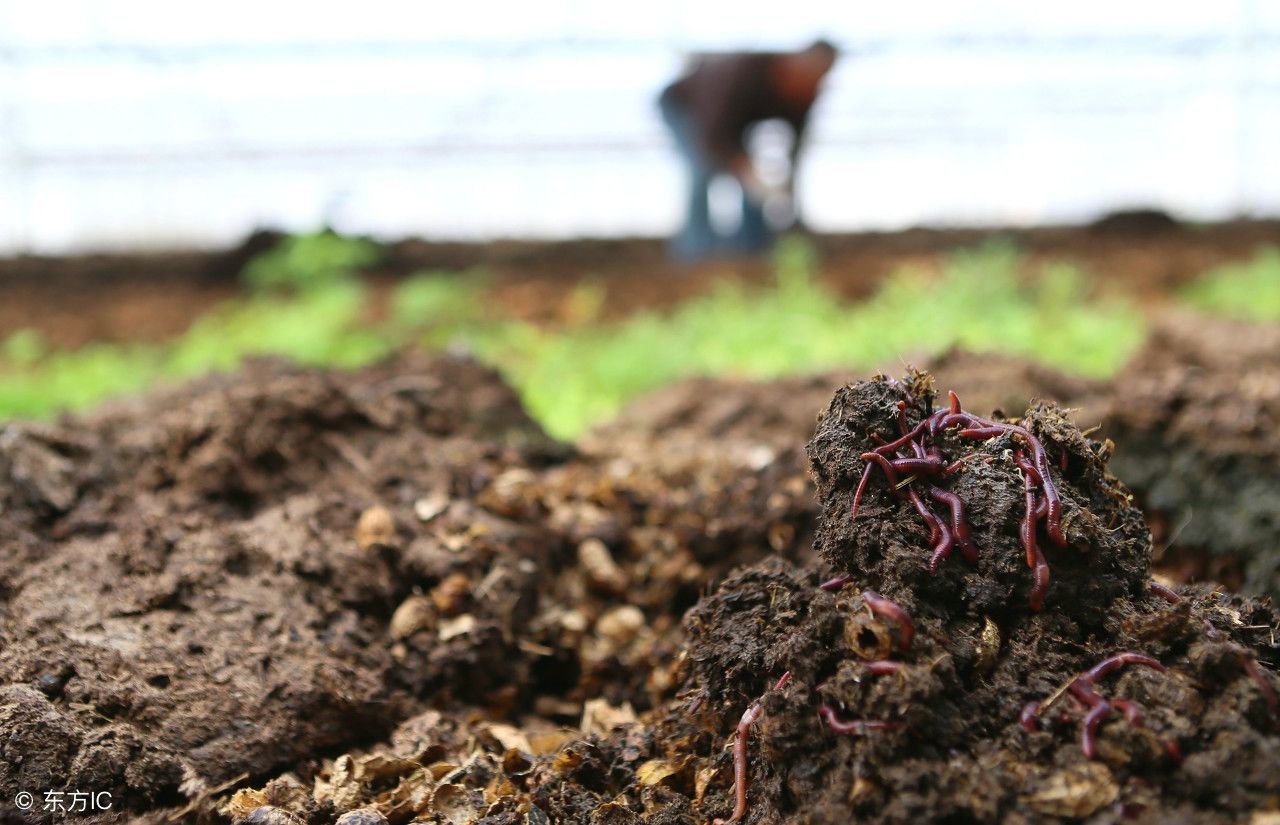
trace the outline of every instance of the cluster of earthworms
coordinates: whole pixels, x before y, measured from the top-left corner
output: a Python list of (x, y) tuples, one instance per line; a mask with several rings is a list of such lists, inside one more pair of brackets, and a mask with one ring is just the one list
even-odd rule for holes
[[(1114, 709), (1120, 711), (1130, 726), (1141, 727), (1144, 716), (1143, 709), (1134, 701), (1119, 698), (1105, 699), (1096, 691), (1096, 682), (1123, 666), (1133, 664), (1141, 665), (1166, 673), (1168, 668), (1152, 657), (1134, 652), (1124, 652), (1109, 657), (1074, 679), (1065, 689), (1086, 711), (1080, 722), (1080, 745), (1085, 756), (1091, 759), (1096, 756), (1098, 731), (1102, 723)], [(1280, 697), (1261, 669), (1252, 653), (1242, 646), (1232, 643), (1229, 648), (1244, 674), (1256, 685), (1271, 715), (1273, 723), (1280, 727)], [(1039, 730), (1039, 715), (1056, 698), (1057, 694), (1045, 702), (1030, 702), (1023, 707), (1019, 717), (1019, 724), (1030, 733)], [(1182, 599), (1175, 591), (1153, 580), (1149, 585), (1150, 592), (1172, 604), (1178, 604)], [(1165, 744), (1169, 755), (1180, 762), (1182, 755), (1176, 739)], [(1222, 634), (1206, 622), (1206, 633), (1211, 638), (1220, 638)]]
[[(930, 482), (960, 473), (970, 456), (948, 462), (934, 442), (939, 433), (957, 427), (960, 437), (983, 441), (1009, 434), (1021, 445), (1013, 451), (1013, 458), (1023, 476), (1025, 488), (1025, 510), (1020, 533), (1028, 568), (1032, 570), (1033, 584), (1029, 599), (1032, 610), (1040, 610), (1049, 587), (1050, 569), (1037, 540), (1038, 526), (1042, 520), (1049, 539), (1061, 547), (1068, 544), (1062, 526), (1062, 503), (1050, 473), (1049, 459), (1041, 441), (1023, 426), (984, 418), (964, 411), (955, 392), (949, 392), (949, 406), (931, 413), (913, 427), (908, 426), (907, 409), (915, 404), (911, 397), (898, 403), (899, 438), (860, 454), (866, 465), (854, 494), (853, 511), (855, 518), (874, 469), (881, 470), (894, 495), (911, 503), (929, 530), (932, 552), (927, 568), (934, 574), (957, 546), (968, 561), (976, 564), (979, 551), (973, 540), (964, 502), (955, 494)], [(924, 497), (947, 509), (947, 517), (937, 515)]]
[[(1074, 679), (1067, 688), (1071, 696), (1082, 704), (1087, 710), (1081, 722), (1080, 744), (1084, 755), (1090, 759), (1095, 757), (1097, 750), (1097, 736), (1100, 725), (1113, 710), (1121, 711), (1129, 725), (1136, 727), (1142, 726), (1144, 714), (1140, 705), (1130, 700), (1114, 698), (1108, 701), (1095, 689), (1097, 681), (1123, 666), (1133, 664), (1146, 666), (1165, 673), (1168, 669), (1153, 657), (1133, 652), (1124, 652), (1109, 657)], [(1042, 708), (1041, 702), (1030, 702), (1022, 710), (1019, 721), (1025, 730), (1034, 731), (1038, 729), (1037, 717)], [(1176, 744), (1170, 752), (1176, 754)]]

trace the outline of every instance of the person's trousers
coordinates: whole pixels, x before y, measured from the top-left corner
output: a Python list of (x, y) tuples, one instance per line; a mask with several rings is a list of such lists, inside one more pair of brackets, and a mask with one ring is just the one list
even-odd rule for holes
[(692, 261), (723, 254), (755, 253), (768, 248), (772, 241), (772, 234), (768, 226), (762, 205), (755, 202), (743, 191), (740, 222), (735, 231), (726, 236), (719, 235), (712, 224), (709, 195), (711, 184), (722, 172), (708, 161), (693, 126), (692, 117), (676, 102), (664, 96), (659, 103), (663, 117), (674, 138), (689, 175), (685, 222), (681, 230), (671, 241), (670, 250), (673, 256), (686, 261)]

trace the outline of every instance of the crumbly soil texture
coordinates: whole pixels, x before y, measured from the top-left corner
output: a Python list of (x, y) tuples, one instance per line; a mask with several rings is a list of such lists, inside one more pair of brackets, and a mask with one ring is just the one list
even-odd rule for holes
[(1280, 406), (1280, 327), (1169, 313), (1155, 324), (1148, 343), (1119, 378), (1106, 413), (1107, 433), (1120, 446), (1116, 453), (1115, 472), (1133, 487), (1158, 532), (1157, 560), (1177, 576), (1213, 579), (1246, 592), (1280, 598)]
[[(916, 439), (933, 461), (926, 476), (870, 474), (855, 517), (853, 500), (871, 452), (948, 406), (923, 373), (838, 384), (826, 376), (783, 387), (687, 385), (641, 403), (614, 425), (572, 447), (547, 439), (496, 374), (462, 357), (408, 357), (348, 374), (265, 363), (54, 425), (8, 425), (0, 434), (0, 601), (0, 819), (41, 822), (63, 816), (11, 805), (19, 791), (110, 791), (113, 811), (82, 819), (262, 823), (704, 823), (736, 816), (740, 822), (1234, 822), (1280, 812), (1279, 618), (1269, 604), (1203, 585), (1152, 593), (1150, 536), (1127, 488), (1107, 472), (1111, 445), (1086, 436), (1052, 403), (1035, 402), (1018, 421), (1025, 430), (972, 439), (952, 425)], [(978, 554), (971, 563), (960, 548), (929, 572), (937, 536), (908, 494), (932, 486), (956, 498)], [(1051, 540), (1048, 516), (1025, 513), (1049, 482), (1061, 501), (1062, 546)], [(1051, 574), (1037, 611), (1026, 543), (1028, 519)], [(1037, 490), (1017, 460), (1035, 438), (1049, 457)], [(1081, 684), (1077, 677), (1120, 652), (1151, 657), (1161, 668), (1131, 662)], [(1092, 710), (1098, 726), (1086, 756), (1080, 723)], [(924, 506), (954, 527), (945, 495)]]

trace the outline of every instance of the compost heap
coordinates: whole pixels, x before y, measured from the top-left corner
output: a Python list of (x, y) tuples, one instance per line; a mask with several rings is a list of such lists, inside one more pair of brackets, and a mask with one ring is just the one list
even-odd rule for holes
[[(1052, 405), (1035, 403), (1020, 422), (1046, 451), (1039, 461), (1025, 435), (972, 420), (917, 437), (925, 462), (892, 482), (862, 457), (932, 418), (935, 398), (927, 375), (865, 381), (839, 389), (809, 446), (819, 519), (800, 455), (775, 433), (672, 441), (622, 431), (579, 454), (547, 440), (493, 374), (465, 360), (443, 358), (340, 374), (266, 366), (84, 420), (5, 430), (7, 544), (19, 548), (0, 572), (6, 603), (0, 683), (0, 793), (45, 786), (111, 789), (133, 819), (286, 823), (705, 823), (734, 816), (747, 823), (1141, 821), (1237, 822), (1280, 809), (1276, 617), (1268, 604), (1201, 587), (1152, 592), (1149, 535), (1125, 488), (1105, 471), (1112, 445), (1088, 439)], [(954, 540), (953, 495), (972, 534), (929, 572), (941, 538), (912, 499), (912, 489)], [(1029, 496), (1036, 543), (1049, 572), (1039, 611), (1032, 608), (1038, 564), (1025, 545)], [(1052, 539), (1044, 480), (1057, 492), (1063, 547)], [(907, 441), (886, 460), (922, 459)], [(1076, 681), (1102, 662), (1106, 673)]]

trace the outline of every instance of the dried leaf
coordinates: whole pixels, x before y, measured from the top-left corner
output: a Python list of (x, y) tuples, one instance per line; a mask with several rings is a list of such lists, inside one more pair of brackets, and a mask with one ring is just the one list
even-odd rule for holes
[(580, 726), (584, 734), (589, 735), (594, 734), (604, 736), (616, 728), (636, 721), (637, 717), (630, 703), (625, 703), (620, 707), (615, 707), (609, 704), (607, 700), (599, 698), (588, 701), (584, 704), (582, 720)]
[(474, 792), (459, 784), (446, 784), (436, 788), (431, 807), (432, 811), (451, 825), (466, 825), (477, 818), (483, 806), (483, 801), (478, 791)]
[(532, 748), (525, 734), (517, 728), (508, 724), (494, 723), (486, 726), (485, 731), (500, 743), (504, 749), (522, 751), (532, 753)]
[(237, 791), (232, 797), (226, 808), (227, 815), (234, 819), (240, 819), (246, 817), (258, 808), (268, 804), (268, 798), (264, 792), (259, 790), (245, 788)]
[(642, 785), (651, 786), (660, 784), (673, 777), (677, 777), (685, 771), (689, 764), (689, 758), (680, 760), (654, 759), (646, 762), (639, 766), (636, 772), (637, 781)]
[(470, 614), (465, 614), (441, 623), (438, 635), (439, 641), (447, 641), (458, 636), (465, 635), (473, 630), (476, 625), (476, 619)]
[(556, 752), (566, 743), (578, 735), (576, 731), (564, 729), (530, 732), (527, 737), (530, 747), (530, 753), (536, 756), (543, 756)]
[(1047, 780), (1039, 791), (1029, 797), (1027, 802), (1037, 811), (1045, 815), (1084, 818), (1111, 803), (1119, 796), (1119, 789), (1107, 767), (1099, 762), (1088, 762), (1056, 772)]

